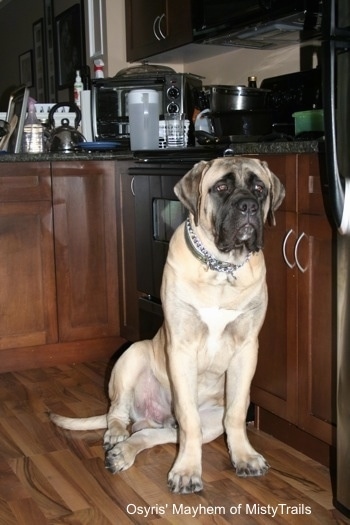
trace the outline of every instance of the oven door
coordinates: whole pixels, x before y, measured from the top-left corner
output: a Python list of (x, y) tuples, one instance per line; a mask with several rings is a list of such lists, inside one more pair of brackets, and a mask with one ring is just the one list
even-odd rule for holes
[(160, 298), (160, 291), (163, 271), (168, 251), (169, 242), (174, 231), (187, 217), (187, 211), (177, 198), (173, 189), (175, 185), (181, 178), (194, 164), (185, 165), (171, 165), (167, 166), (161, 165), (137, 165), (129, 170), (129, 174), (133, 176), (132, 185), (135, 196), (136, 254), (137, 288), (140, 294), (139, 307), (140, 335), (141, 339), (148, 339), (153, 337), (163, 322), (163, 316)]
[(173, 232), (186, 218), (187, 212), (183, 205), (178, 201), (173, 189), (186, 170), (176, 174), (176, 170), (169, 170), (160, 168), (148, 174), (148, 170), (142, 170), (142, 174), (134, 175), (133, 185), (135, 196), (136, 248), (137, 285), (139, 292), (160, 300), (160, 289), (163, 271), (168, 251), (169, 242)]

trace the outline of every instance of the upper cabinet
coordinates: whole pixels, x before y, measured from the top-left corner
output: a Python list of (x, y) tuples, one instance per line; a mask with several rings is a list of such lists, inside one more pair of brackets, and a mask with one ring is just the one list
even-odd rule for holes
[(152, 2), (148, 2), (144, 0), (126, 0), (125, 5), (126, 27), (127, 61), (131, 62), (141, 60), (156, 54), (170, 50), (176, 47), (190, 43), (192, 39), (191, 12), (191, 3), (187, 0), (177, 0), (176, 2), (169, 0), (152, 0)]

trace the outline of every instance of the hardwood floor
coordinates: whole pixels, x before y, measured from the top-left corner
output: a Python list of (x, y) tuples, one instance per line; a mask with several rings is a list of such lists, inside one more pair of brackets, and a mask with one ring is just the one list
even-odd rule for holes
[(194, 523), (223, 525), (229, 523), (260, 524), (345, 524), (350, 522), (333, 508), (329, 475), (327, 469), (269, 436), (249, 426), (248, 432), (252, 444), (264, 454), (271, 466), (269, 473), (263, 478), (238, 478), (231, 466), (223, 437), (203, 447), (203, 476), (205, 488), (201, 494), (181, 496), (168, 493), (165, 479), (177, 451), (174, 445), (160, 446), (139, 455), (133, 468), (114, 476), (105, 470), (102, 443), (103, 431), (74, 433), (58, 429), (48, 421), (48, 409), (67, 415), (95, 415), (107, 409), (106, 389), (110, 366), (106, 361), (96, 362), (0, 374), (0, 525), (39, 525), (68, 524), (73, 525), (182, 524)]

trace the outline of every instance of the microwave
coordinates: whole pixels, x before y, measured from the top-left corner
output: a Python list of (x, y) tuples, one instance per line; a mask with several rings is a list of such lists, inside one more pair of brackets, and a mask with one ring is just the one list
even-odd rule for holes
[(184, 113), (190, 124), (188, 135), (188, 145), (194, 145), (193, 117), (196, 113), (202, 90), (202, 81), (201, 77), (187, 73), (158, 72), (154, 73), (141, 74), (137, 76), (104, 78), (92, 80), (92, 120), (93, 136), (95, 141), (120, 141), (123, 145), (128, 145), (130, 136), (129, 122), (128, 99), (131, 90), (144, 88), (156, 90), (159, 94), (159, 120), (164, 119), (164, 113)]
[(193, 41), (199, 44), (216, 45), (262, 49), (276, 48), (293, 43), (319, 38), (321, 34), (322, 0), (219, 0), (192, 0), (191, 7), (192, 13)]

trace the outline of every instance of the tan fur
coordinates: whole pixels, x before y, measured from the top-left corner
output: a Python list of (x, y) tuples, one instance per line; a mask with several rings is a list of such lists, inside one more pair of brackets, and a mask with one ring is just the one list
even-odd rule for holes
[[(247, 439), (245, 419), (249, 401), (250, 384), (256, 368), (258, 348), (258, 335), (264, 319), (267, 303), (267, 295), (263, 252), (259, 250), (237, 271), (236, 278), (220, 272), (210, 270), (188, 250), (184, 236), (184, 225), (180, 225), (172, 237), (164, 270), (161, 295), (164, 314), (164, 324), (153, 339), (134, 343), (119, 359), (113, 369), (109, 385), (110, 409), (107, 415), (94, 418), (73, 419), (55, 415), (50, 416), (57, 425), (75, 430), (108, 427), (104, 438), (107, 468), (113, 472), (129, 468), (140, 451), (162, 443), (179, 442), (179, 452), (167, 478), (171, 491), (183, 493), (200, 491), (203, 486), (201, 476), (201, 445), (214, 439), (226, 431), (228, 447), (233, 464), (239, 476), (262, 475), (267, 471), (268, 465), (262, 456), (254, 450)], [(222, 253), (216, 246), (214, 225), (219, 200), (213, 197), (215, 183), (228, 173), (234, 173), (237, 194), (248, 194), (247, 185), (253, 172), (267, 188), (268, 194), (262, 206), (263, 222), (269, 217), (274, 223), (274, 212), (284, 198), (284, 188), (265, 163), (252, 159), (233, 157), (198, 163), (175, 187), (176, 194), (189, 211), (195, 233), (211, 254), (222, 261), (239, 263), (247, 257), (244, 249)]]

